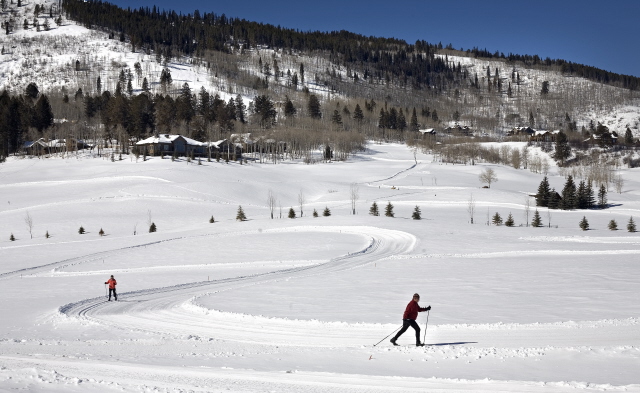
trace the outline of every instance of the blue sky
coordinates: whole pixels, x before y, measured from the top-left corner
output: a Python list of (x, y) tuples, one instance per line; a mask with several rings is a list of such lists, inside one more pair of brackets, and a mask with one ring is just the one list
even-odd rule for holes
[(325, 0), (321, 1), (242, 0), (226, 1), (183, 0), (178, 2), (166, 0), (109, 0), (115, 4), (126, 7), (157, 6), (162, 9), (191, 14), (196, 8), (202, 12), (209, 12), (306, 31), (311, 30), (329, 31), (334, 30), (346, 30), (365, 35), (401, 38), (412, 44), (419, 38), (431, 43), (452, 44), (455, 49), (476, 47), (495, 52), (538, 55), (542, 58), (560, 58), (577, 63), (589, 65), (617, 73), (640, 76), (640, 0), (614, 0), (609, 2), (589, 0), (542, 0), (514, 1), (496, 0), (474, 1), (468, 0), (448, 1), (444, 0), (398, 1)]

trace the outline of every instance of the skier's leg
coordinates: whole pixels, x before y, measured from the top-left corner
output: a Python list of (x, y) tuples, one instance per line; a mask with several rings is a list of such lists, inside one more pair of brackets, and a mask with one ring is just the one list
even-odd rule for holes
[(419, 345), (421, 344), (420, 339), (420, 328), (416, 321), (414, 320), (410, 320), (411, 326), (415, 330), (416, 336), (416, 344)]
[[(114, 298), (116, 302), (117, 301), (117, 297), (116, 288), (113, 289), (114, 294)], [(418, 329), (419, 331), (419, 328)], [(418, 335), (419, 337), (419, 334)]]
[(109, 288), (109, 294), (108, 301), (111, 301), (112, 290), (113, 289)]
[(407, 319), (404, 319), (403, 322), (403, 326), (399, 332), (391, 339), (391, 342), (395, 344), (395, 341), (409, 328), (410, 324)]

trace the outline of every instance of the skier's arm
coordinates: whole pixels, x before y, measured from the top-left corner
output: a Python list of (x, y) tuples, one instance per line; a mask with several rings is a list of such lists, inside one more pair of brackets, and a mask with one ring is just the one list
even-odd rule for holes
[(427, 311), (429, 311), (431, 308), (430, 304), (428, 307), (424, 308), (420, 308), (420, 312)]

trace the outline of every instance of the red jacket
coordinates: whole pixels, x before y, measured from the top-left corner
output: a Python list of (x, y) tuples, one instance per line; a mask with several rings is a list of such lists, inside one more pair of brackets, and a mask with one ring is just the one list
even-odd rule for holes
[(417, 302), (413, 300), (411, 300), (407, 306), (405, 311), (403, 315), (403, 319), (407, 319), (416, 320), (419, 312), (427, 311), (427, 308), (423, 308), (419, 306)]
[(109, 284), (109, 288), (114, 290), (117, 284), (116, 280), (112, 278), (111, 278), (104, 284)]

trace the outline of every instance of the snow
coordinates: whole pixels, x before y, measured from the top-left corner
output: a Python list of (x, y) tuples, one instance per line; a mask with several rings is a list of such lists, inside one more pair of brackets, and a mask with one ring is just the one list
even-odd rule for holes
[[(448, 391), (511, 392), (640, 391), (640, 317), (636, 296), (640, 291), (639, 236), (624, 230), (630, 216), (640, 217), (640, 171), (620, 168), (625, 180), (623, 194), (609, 193), (609, 210), (541, 212), (545, 228), (526, 227), (525, 196), (534, 193), (543, 175), (498, 165), (446, 165), (398, 144), (372, 144), (348, 161), (313, 165), (288, 160), (278, 164), (192, 163), (151, 157), (147, 161), (124, 155), (121, 161), (85, 154), (35, 159), (12, 157), (0, 167), (0, 279), (3, 290), (0, 325), (0, 391), (68, 392), (150, 391), (169, 392), (297, 392)], [(433, 308), (417, 318), (428, 346), (415, 348), (411, 329), (399, 339), (400, 347), (393, 347), (384, 337), (399, 329), (403, 310), (415, 291), (422, 295), (421, 305)], [(512, 212), (516, 228), (485, 226), (486, 215), (498, 212), (505, 218)], [(112, 273), (118, 281), (119, 302), (106, 302), (104, 282)], [(499, 181), (483, 190), (477, 176), (486, 167), (495, 169)], [(394, 204), (395, 218), (367, 215), (374, 200), (383, 212), (388, 200)], [(356, 215), (351, 214), (350, 183), (359, 184)], [(302, 218), (286, 219), (289, 206), (300, 216), (299, 191), (305, 194)], [(476, 201), (475, 225), (469, 224), (467, 205), (471, 194)], [(278, 200), (272, 221), (266, 198), (270, 188)], [(558, 190), (564, 181), (552, 164), (549, 181)], [(240, 204), (249, 219), (243, 223), (234, 220)], [(410, 219), (414, 206), (421, 206), (423, 221)], [(329, 206), (332, 216), (312, 218), (314, 208), (320, 213)], [(584, 232), (577, 225), (585, 215), (592, 230)], [(33, 218), (33, 240), (25, 222), (27, 212)], [(616, 219), (621, 231), (606, 230), (610, 219)], [(159, 232), (147, 233), (149, 221), (156, 224)], [(88, 233), (77, 234), (81, 224)]]

